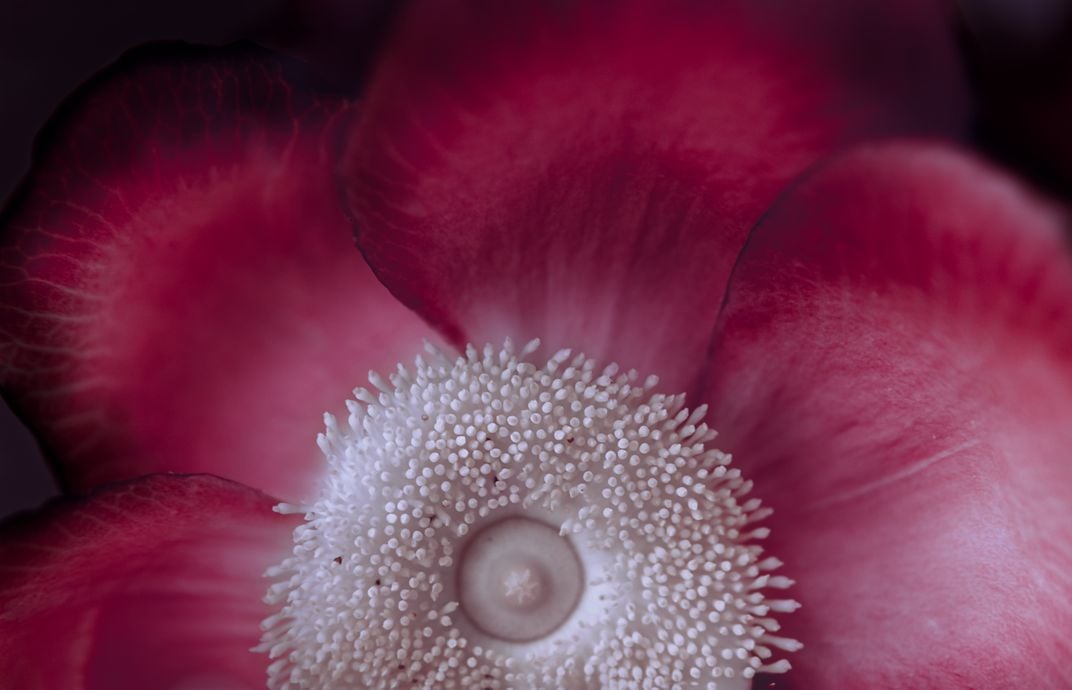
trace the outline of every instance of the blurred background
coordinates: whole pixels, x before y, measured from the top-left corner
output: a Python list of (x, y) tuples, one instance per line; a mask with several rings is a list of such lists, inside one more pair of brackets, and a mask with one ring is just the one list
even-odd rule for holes
[[(179, 39), (216, 44), (250, 37), (336, 67), (323, 76), (353, 83), (353, 70), (375, 46), (378, 32), (398, 4), (377, 0), (170, 0), (148, 3), (138, 0), (40, 0), (34, 3), (4, 3), (0, 10), (0, 197), (7, 198), (29, 164), (34, 135), (67, 94), (130, 47), (156, 39)], [(975, 88), (977, 103), (976, 142), (987, 154), (1018, 171), (1056, 196), (1072, 200), (1072, 35), (1072, 0), (959, 0), (965, 69)], [(56, 486), (30, 435), (5, 406), (0, 403), (0, 516), (35, 506), (56, 492)], [(362, 36), (341, 33), (343, 25), (353, 26), (357, 17), (371, 28)], [(308, 43), (310, 34), (329, 39)], [(336, 21), (340, 12), (347, 16), (347, 22)], [(304, 9), (298, 22), (297, 3)]]

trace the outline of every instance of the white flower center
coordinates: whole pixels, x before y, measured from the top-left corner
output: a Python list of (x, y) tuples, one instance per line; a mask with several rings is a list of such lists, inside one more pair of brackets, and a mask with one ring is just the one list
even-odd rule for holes
[(455, 584), (461, 611), (482, 634), (505, 641), (524, 642), (539, 639), (559, 628), (575, 608), (584, 589), (584, 571), (576, 553), (568, 539), (559, 534), (559, 530), (545, 523), (527, 518), (511, 516), (493, 523), (475, 535), (460, 553)]
[(429, 347), (432, 357), (391, 375), (390, 383), (371, 373), (378, 395), (359, 389), (345, 429), (330, 417), (319, 441), (329, 467), (319, 496), (310, 507), (280, 506), (280, 511), (305, 513), (305, 522), (295, 530), (293, 554), (267, 574), (275, 580), (265, 600), (279, 611), (265, 621), (261, 650), (270, 653), (269, 686), (275, 690), (381, 688), (747, 688), (756, 671), (785, 672), (788, 661), (772, 661), (772, 647), (794, 652), (800, 643), (773, 635), (779, 626), (769, 613), (795, 611), (796, 601), (768, 599), (763, 590), (788, 588), (792, 581), (769, 573), (781, 564), (755, 544), (767, 531), (752, 524), (767, 515), (727, 456), (709, 445), (716, 435), (700, 422), (706, 410), (683, 410), (684, 396), (653, 394), (654, 376), (643, 382), (612, 365), (599, 372), (591, 359), (561, 351), (540, 367), (527, 362), (535, 343), (516, 353), (508, 342), (500, 351), (489, 346), (453, 361)]

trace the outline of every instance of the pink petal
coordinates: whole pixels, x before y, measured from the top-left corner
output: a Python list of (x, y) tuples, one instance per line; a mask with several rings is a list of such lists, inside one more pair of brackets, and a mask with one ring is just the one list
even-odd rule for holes
[[(839, 27), (868, 28), (855, 15), (837, 16), (825, 0), (814, 3), (813, 32), (801, 32), (801, 18), (745, 4), (659, 2), (616, 3), (425, 3), (404, 17), (370, 86), (367, 105), (350, 142), (345, 169), (359, 243), (373, 268), (394, 294), (460, 343), (536, 337), (659, 374), (670, 389), (689, 386), (709, 339), (726, 278), (747, 230), (788, 180), (831, 149), (864, 136), (907, 130), (952, 130), (947, 114), (961, 112), (958, 86), (944, 66), (906, 74), (876, 66), (903, 59), (903, 41), (918, 42), (929, 56), (936, 29), (910, 30), (892, 40), (884, 33), (851, 36), (852, 44), (870, 43), (864, 62), (834, 66), (850, 49), (831, 40)], [(942, 95), (926, 101), (934, 110), (904, 109), (884, 89), (894, 71), (900, 85)], [(897, 14), (876, 2), (871, 11)]]
[(295, 520), (272, 512), (273, 499), (240, 485), (209, 476), (158, 476), (117, 485), (83, 500), (54, 503), (37, 514), (16, 519), (0, 528), (0, 675), (6, 688), (57, 690), (248, 690), (265, 687), (267, 656), (249, 650), (260, 641), (259, 623), (272, 612), (260, 601), (266, 590), (263, 570), (287, 555)]
[(805, 651), (792, 656), (791, 682), (807, 688), (1062, 688), (1072, 686), (1072, 604), (1072, 282), (1072, 256), (1056, 215), (1011, 181), (964, 155), (935, 146), (903, 144), (864, 148), (838, 159), (802, 183), (756, 229), (733, 274), (713, 351), (706, 400), (711, 403), (711, 421), (763, 500), (775, 509), (769, 550), (786, 562), (785, 574), (799, 582), (791, 593), (804, 607), (785, 620), (785, 635), (804, 641)]
[(285, 79), (280, 65), (256, 53), (165, 48), (130, 55), (67, 108), (61, 122), (53, 124), (23, 193), (5, 215), (0, 250), (0, 382), (59, 463), (65, 480), (76, 489), (157, 471), (212, 472), (291, 498), (301, 498), (314, 480), (322, 461), (315, 440), (325, 410), (337, 410), (370, 369), (393, 369), (395, 362), (412, 357), (432, 331), (387, 293), (356, 252), (331, 179), (329, 151), (334, 124), (349, 115), (344, 103), (315, 99)]

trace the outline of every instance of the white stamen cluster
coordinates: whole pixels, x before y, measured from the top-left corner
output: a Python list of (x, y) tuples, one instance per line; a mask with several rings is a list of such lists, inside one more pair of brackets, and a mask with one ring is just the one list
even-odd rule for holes
[[(768, 514), (725, 454), (708, 446), (716, 434), (700, 422), (706, 410), (684, 410), (684, 396), (653, 393), (656, 380), (611, 365), (601, 370), (587, 357), (559, 351), (541, 368), (525, 360), (536, 351), (536, 342), (516, 353), (508, 342), (501, 350), (488, 346), (452, 360), (432, 348), (410, 371), (400, 365), (389, 381), (370, 373), (378, 393), (357, 389), (346, 429), (330, 416), (319, 442), (329, 466), (319, 498), (309, 507), (281, 506), (280, 510), (305, 513), (305, 522), (295, 530), (293, 554), (267, 574), (275, 580), (265, 600), (279, 611), (265, 621), (261, 650), (270, 653), (269, 686), (272, 690), (383, 688), (616, 688), (746, 688), (756, 671), (785, 672), (788, 661), (772, 661), (772, 647), (794, 652), (800, 643), (773, 635), (779, 628), (771, 613), (795, 611), (797, 602), (767, 598), (763, 590), (788, 588), (792, 581), (769, 573), (781, 564), (754, 543), (768, 531), (753, 524)], [(578, 551), (588, 580), (580, 602), (567, 621), (545, 638), (524, 644), (497, 640), (470, 626), (459, 606), (453, 581), (466, 535), (502, 517), (528, 514), (552, 519)]]

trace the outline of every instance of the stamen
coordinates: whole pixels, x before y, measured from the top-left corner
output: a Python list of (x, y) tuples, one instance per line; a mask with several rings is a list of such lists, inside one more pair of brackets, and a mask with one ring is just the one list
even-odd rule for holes
[(376, 392), (357, 389), (346, 429), (329, 416), (319, 442), (329, 466), (319, 498), (308, 507), (280, 506), (281, 510), (304, 512), (306, 521), (295, 530), (293, 554), (267, 574), (275, 580), (265, 599), (279, 612), (265, 620), (261, 650), (270, 653), (269, 686), (273, 690), (375, 688), (593, 688), (748, 687), (756, 671), (785, 672), (789, 662), (773, 659), (773, 648), (795, 652), (800, 643), (773, 635), (779, 628), (771, 613), (795, 610), (796, 601), (767, 599), (764, 590), (789, 588), (792, 580), (769, 573), (782, 565), (756, 543), (766, 532), (752, 524), (767, 515), (727, 456), (709, 445), (716, 435), (701, 422), (705, 409), (684, 410), (684, 397), (654, 393), (655, 377), (644, 380), (613, 365), (598, 371), (592, 359), (563, 350), (538, 367), (524, 360), (537, 350), (534, 342), (516, 354), (509, 342), (500, 350), (487, 346), (452, 361), (432, 348), (410, 371), (402, 367), (387, 380), (370, 373)]

